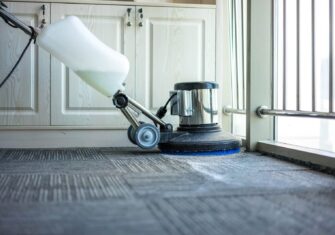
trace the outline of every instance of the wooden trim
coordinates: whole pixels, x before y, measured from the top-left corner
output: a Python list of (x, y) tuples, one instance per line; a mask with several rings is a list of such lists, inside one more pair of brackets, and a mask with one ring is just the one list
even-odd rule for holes
[(330, 168), (335, 168), (335, 153), (321, 150), (303, 147), (283, 143), (279, 143), (274, 141), (260, 141), (257, 145), (257, 150), (263, 153), (271, 154), (286, 157), (292, 159), (306, 162)]
[(246, 140), (247, 150), (251, 151), (255, 151), (256, 149), (257, 142), (265, 140), (273, 140), (273, 118), (259, 118), (256, 113), (256, 109), (261, 105), (265, 105), (271, 108), (272, 94), (272, 78), (273, 36), (272, 32), (273, 22), (272, 0), (249, 0), (247, 8), (248, 10), (247, 43), (248, 41), (247, 50), (247, 105), (246, 107), (247, 121)]
[(120, 131), (122, 130), (29, 130), (31, 131), (23, 130), (2, 130), (0, 133), (0, 148), (62, 148), (85, 147), (122, 147), (135, 146), (130, 143), (128, 139), (126, 130)]
[(20, 2), (51, 3), (61, 3), (68, 4), (66, 3), (77, 4), (90, 4), (109, 5), (113, 5), (134, 6), (142, 6), (163, 7), (172, 7), (191, 8), (206, 8), (215, 9), (217, 5), (211, 4), (198, 4), (186, 3), (175, 3), (153, 2), (142, 2), (126, 1), (122, 1), (100, 0), (47, 0), (49, 1), (43, 0), (8, 0), (5, 2)]

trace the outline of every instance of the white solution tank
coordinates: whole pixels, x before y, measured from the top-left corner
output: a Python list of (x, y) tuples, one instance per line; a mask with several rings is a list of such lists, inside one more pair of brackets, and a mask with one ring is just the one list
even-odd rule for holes
[(69, 16), (64, 19), (54, 23), (44, 28), (37, 38), (37, 44), (66, 65), (88, 84), (103, 94), (109, 97), (113, 96), (119, 90), (124, 91), (124, 86), (123, 85), (129, 70), (129, 62), (127, 57), (107, 46), (88, 30), (86, 26), (82, 23), (80, 19), (74, 16)]

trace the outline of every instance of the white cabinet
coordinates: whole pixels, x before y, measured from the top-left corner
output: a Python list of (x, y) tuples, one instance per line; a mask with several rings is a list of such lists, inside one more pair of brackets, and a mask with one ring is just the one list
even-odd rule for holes
[[(126, 93), (153, 111), (165, 103), (173, 86), (177, 82), (215, 80), (215, 9), (202, 9), (167, 7), (137, 7), (61, 4), (52, 4), (52, 22), (60, 19), (67, 15), (74, 15), (79, 16), (94, 34), (109, 46), (123, 53), (129, 58), (131, 70), (127, 79)], [(125, 127), (129, 125), (119, 111), (114, 108), (111, 99), (105, 97), (81, 81), (76, 75), (55, 59), (52, 59), (52, 113), (51, 117), (52, 125), (85, 125), (117, 127)], [(168, 117), (167, 121), (175, 123), (177, 121)], [(126, 26), (129, 20), (132, 26)], [(131, 9), (129, 18), (127, 11)]]
[[(65, 126), (105, 126), (111, 128), (125, 127), (129, 125), (126, 119), (122, 115), (114, 106), (111, 98), (106, 97), (84, 82), (74, 73), (52, 56), (51, 69), (51, 124)], [(102, 41), (107, 45), (124, 54), (128, 57), (131, 65), (129, 74), (126, 81), (127, 93), (131, 96), (136, 97), (135, 92), (135, 26), (127, 26), (128, 20), (134, 24), (134, 14), (130, 14), (129, 20), (127, 10), (131, 8), (131, 13), (134, 13), (135, 7), (104, 5), (64, 4), (52, 4), (51, 23), (70, 15), (78, 16), (89, 29), (92, 32)]]
[[(173, 86), (176, 82), (215, 80), (215, 8), (169, 7), (127, 6), (115, 5), (73, 4), (51, 3), (47, 12), (51, 14), (51, 23), (70, 15), (78, 16), (89, 29), (94, 34), (107, 45), (126, 55), (130, 62), (130, 71), (126, 81), (126, 93), (153, 111), (165, 103)], [(107, 98), (89, 86), (57, 59), (48, 55), (34, 45), (30, 48), (28, 53), (11, 80), (0, 92), (0, 125), (28, 125), (81, 127), (86, 128), (100, 127), (113, 129), (129, 127), (128, 123), (119, 110), (115, 109), (111, 98)], [(15, 61), (24, 43), (29, 39), (17, 30), (9, 28), (1, 22), (0, 26), (1, 32), (5, 32), (6, 37), (0, 37), (0, 45), (7, 45), (0, 53), (1, 61), (0, 65), (2, 78)], [(40, 8), (42, 4), (34, 3), (12, 3), (9, 9), (30, 24), (36, 26), (40, 19)], [(174, 123), (176, 119), (167, 117), (166, 121)], [(47, 21), (50, 19), (47, 13)]]
[[(38, 48), (35, 44), (31, 44), (21, 62), (13, 74), (0, 90), (0, 126), (10, 126), (50, 125), (50, 55)], [(0, 81), (6, 76), (18, 59), (23, 49), (29, 40), (29, 36), (17, 29), (10, 27), (0, 18)], [(10, 12), (14, 13), (18, 17), (27, 24), (35, 27), (41, 24), (42, 16), (42, 7), (43, 3), (6, 3)], [(49, 22), (49, 4), (46, 4), (45, 18), (47, 23)]]
[[(137, 7), (137, 15), (143, 14), (143, 18), (137, 16), (136, 39), (136, 86), (140, 93), (137, 100), (153, 111), (164, 105), (169, 97), (169, 91), (173, 90), (175, 83), (179, 82), (202, 81), (215, 81), (215, 9), (201, 9), (170, 7)], [(176, 117), (172, 118), (168, 116), (166, 118), (167, 122), (176, 123), (179, 119)], [(138, 25), (142, 23), (142, 28)]]

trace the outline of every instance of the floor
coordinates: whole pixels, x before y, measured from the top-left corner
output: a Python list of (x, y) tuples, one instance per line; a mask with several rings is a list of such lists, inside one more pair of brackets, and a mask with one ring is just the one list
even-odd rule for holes
[(0, 234), (81, 234), (143, 234), (147, 235), (182, 234), (202, 235), (223, 234), (335, 234), (335, 177), (273, 158), (251, 153), (242, 153), (225, 156), (195, 157), (164, 155), (157, 152), (146, 152), (133, 148), (115, 148), (89, 149), (39, 150), (0, 150)]

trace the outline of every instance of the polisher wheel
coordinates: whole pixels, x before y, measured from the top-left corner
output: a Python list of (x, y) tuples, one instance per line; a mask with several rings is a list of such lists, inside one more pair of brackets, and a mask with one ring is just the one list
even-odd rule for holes
[(144, 123), (145, 124), (140, 124), (140, 125), (135, 131), (134, 137), (133, 137), (136, 144), (143, 149), (150, 149), (156, 147), (160, 139), (160, 133), (158, 129), (153, 125), (152, 124)]

